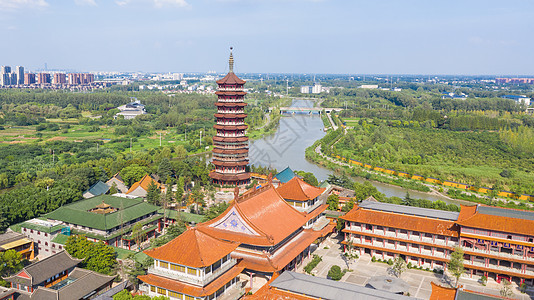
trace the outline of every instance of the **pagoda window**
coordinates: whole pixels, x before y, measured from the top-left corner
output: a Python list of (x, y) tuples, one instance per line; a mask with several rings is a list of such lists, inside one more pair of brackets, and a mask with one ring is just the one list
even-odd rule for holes
[(150, 291), (152, 292), (156, 292), (156, 287), (154, 286), (150, 286)]
[(160, 267), (163, 268), (167, 269), (169, 268), (169, 264), (166, 262), (160, 261)]

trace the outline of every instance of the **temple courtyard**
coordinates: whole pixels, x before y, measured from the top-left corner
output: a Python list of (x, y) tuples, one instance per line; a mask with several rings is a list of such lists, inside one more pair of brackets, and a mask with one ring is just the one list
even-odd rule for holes
[[(335, 233), (321, 243), (321, 245), (313, 253), (322, 257), (322, 261), (315, 267), (312, 273), (315, 276), (326, 278), (331, 266), (337, 265), (344, 269), (353, 270), (346, 272), (341, 281), (350, 283), (365, 286), (372, 277), (379, 276), (389, 275), (388, 270), (390, 266), (385, 263), (371, 261), (371, 256), (366, 254), (349, 262), (342, 256), (342, 247)], [(446, 287), (450, 287), (455, 284), (455, 279), (446, 275), (420, 270), (408, 269), (399, 277), (410, 285), (409, 292), (410, 296), (422, 299), (429, 299), (431, 294), (431, 282)], [(460, 285), (464, 285), (464, 289), (499, 296), (502, 285), (489, 278), (486, 286), (481, 285), (476, 278), (471, 279), (466, 277), (460, 278)], [(534, 296), (534, 291), (523, 294), (518, 290), (517, 285), (513, 284), (512, 290), (513, 294), (510, 298), (517, 299), (530, 299)], [(305, 259), (302, 264), (298, 267), (297, 272), (304, 273), (304, 267), (313, 257)]]

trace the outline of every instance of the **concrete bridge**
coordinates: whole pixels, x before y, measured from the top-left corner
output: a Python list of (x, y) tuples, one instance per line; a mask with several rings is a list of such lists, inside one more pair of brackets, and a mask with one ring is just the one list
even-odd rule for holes
[[(322, 114), (323, 110), (327, 113), (336, 112), (338, 112), (342, 110), (342, 108), (332, 108), (310, 107), (280, 107), (280, 112), (283, 114)], [(271, 107), (270, 106), (269, 111), (270, 113), (274, 108), (275, 107)]]

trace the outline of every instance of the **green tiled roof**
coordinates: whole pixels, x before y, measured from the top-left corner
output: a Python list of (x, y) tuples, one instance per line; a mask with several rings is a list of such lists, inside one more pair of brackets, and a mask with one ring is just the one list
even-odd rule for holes
[(27, 221), (20, 224), (20, 227), (22, 227), (30, 229), (37, 230), (41, 232), (52, 233), (62, 229), (63, 228), (67, 226), (61, 224), (60, 225), (56, 225), (51, 227), (39, 225), (31, 222), (30, 222)]
[[(151, 213), (155, 213), (159, 210), (157, 206), (144, 202), (141, 198), (130, 199), (105, 195), (95, 197), (80, 201), (67, 205), (61, 207), (56, 210), (45, 215), (46, 219), (59, 220), (68, 223), (100, 230), (108, 230), (130, 221)], [(94, 208), (103, 202), (120, 210), (106, 214), (99, 214), (88, 211)]]
[(65, 245), (67, 241), (69, 236), (62, 234), (58, 234), (52, 241), (53, 243)]
[[(191, 213), (167, 209), (165, 213), (166, 217), (170, 219), (176, 220), (179, 218), (188, 223), (192, 223), (194, 222), (198, 224), (199, 223), (206, 221), (206, 217), (204, 215), (200, 215)], [(163, 210), (161, 207), (158, 212), (162, 214), (163, 214)]]

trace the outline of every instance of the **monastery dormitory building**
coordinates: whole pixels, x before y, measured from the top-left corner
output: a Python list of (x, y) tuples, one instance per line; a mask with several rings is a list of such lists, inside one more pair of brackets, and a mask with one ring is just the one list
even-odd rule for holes
[(522, 283), (534, 284), (534, 212), (481, 205), (469, 206), (462, 205), (459, 213), (385, 203), (366, 200), (358, 204), (341, 219), (346, 221), (343, 231), (345, 236), (343, 243), (346, 250), (349, 240), (355, 250), (361, 254), (367, 253), (374, 257), (387, 260), (400, 256), (410, 265), (431, 269), (445, 269), (455, 247), (460, 245), (464, 252), (464, 266), (467, 276), (486, 276), (499, 282), (504, 279)]
[(248, 280), (251, 289), (256, 289), (267, 282), (274, 274), (279, 274), (287, 270), (294, 270), (312, 251), (310, 244), (332, 232), (334, 226), (324, 215), (327, 206), (322, 196), (326, 190), (312, 186), (295, 177), (279, 188), (275, 188), (270, 180), (265, 186), (252, 188), (234, 199), (226, 211), (214, 219), (189, 228), (184, 233), (165, 245), (144, 252), (154, 260), (154, 265), (148, 269), (148, 275), (138, 276), (142, 283), (140, 289), (149, 296), (163, 295), (175, 299), (218, 299), (225, 295), (230, 297), (240, 279)]

